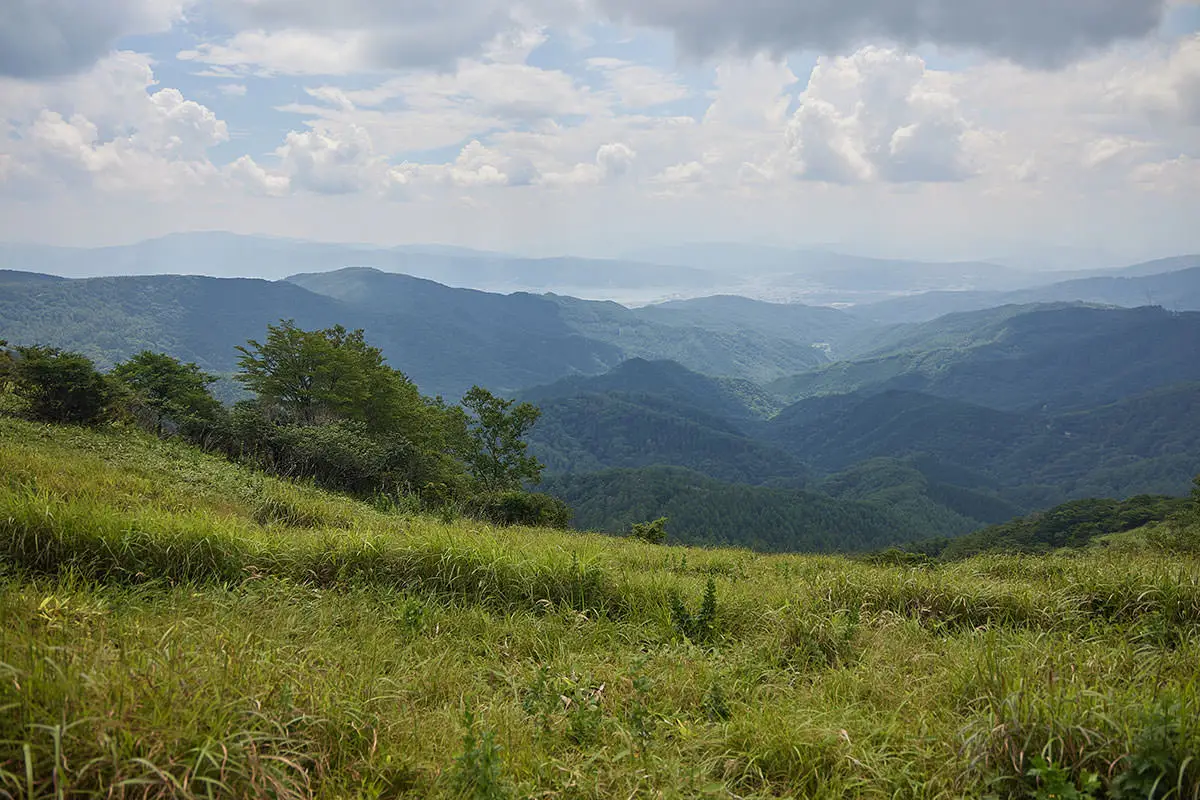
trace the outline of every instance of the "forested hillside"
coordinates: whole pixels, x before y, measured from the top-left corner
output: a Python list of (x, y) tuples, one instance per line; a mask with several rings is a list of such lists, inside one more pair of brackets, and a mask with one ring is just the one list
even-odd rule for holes
[(668, 517), (668, 540), (689, 545), (734, 545), (769, 552), (793, 552), (800, 542), (806, 551), (831, 552), (865, 550), (911, 540), (914, 535), (959, 535), (979, 526), (978, 522), (949, 513), (930, 518), (881, 502), (863, 501), (798, 490), (758, 487), (717, 481), (688, 470), (668, 466), (548, 477), (543, 490), (565, 500), (574, 510), (573, 524), (580, 529), (625, 533), (633, 523), (661, 516)]
[(1002, 410), (1085, 408), (1117, 401), (1171, 383), (1200, 380), (1200, 361), (1193, 356), (1200, 351), (1200, 313), (1175, 313), (1159, 308), (1116, 309), (1085, 307), (1037, 307), (1000, 309), (956, 315), (930, 323), (889, 332), (878, 347), (889, 354), (840, 363), (769, 384), (766, 388), (778, 395), (795, 399), (863, 390), (877, 392), (891, 389), (915, 391)]

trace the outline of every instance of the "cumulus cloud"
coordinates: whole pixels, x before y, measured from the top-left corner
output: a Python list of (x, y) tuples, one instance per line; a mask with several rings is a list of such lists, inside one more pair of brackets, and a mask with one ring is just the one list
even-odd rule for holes
[(878, 39), (913, 47), (926, 43), (971, 49), (1036, 66), (1058, 66), (1092, 49), (1105, 47), (1121, 40), (1147, 36), (1160, 26), (1169, 0), (856, 0), (850, 3), (825, 0), (742, 0), (736, 3), (725, 0), (595, 0), (599, 7), (613, 16), (637, 24), (670, 30), (686, 50), (704, 56), (724, 51), (784, 53), (804, 48), (838, 53)]
[(370, 137), (364, 129), (353, 126), (338, 134), (321, 130), (295, 131), (288, 133), (283, 144), (277, 151), (284, 172), (293, 186), (322, 194), (344, 194), (360, 191), (378, 183), (387, 170), (384, 159), (376, 155)]
[(627, 172), (638, 155), (629, 145), (619, 142), (612, 142), (599, 146), (593, 163), (581, 162), (566, 172), (547, 172), (541, 176), (539, 183), (552, 187), (564, 187), (594, 185), (616, 179)]
[(927, 71), (923, 59), (910, 53), (870, 47), (849, 57), (822, 58), (817, 63), (786, 131), (787, 147), (798, 174), (804, 178), (837, 183), (851, 183), (878, 180), (889, 182), (937, 182), (961, 180), (972, 175), (973, 167), (965, 145), (970, 129), (952, 92)]
[(636, 152), (626, 144), (618, 142), (604, 144), (598, 150), (596, 156), (596, 163), (605, 176), (612, 177), (618, 176), (627, 172), (636, 158)]
[(56, 77), (85, 70), (109, 53), (116, 41), (123, 36), (166, 31), (180, 17), (189, 0), (5, 0), (0, 5), (0, 75), (22, 78)]
[(46, 82), (0, 81), (0, 112), (9, 122), (10, 134), (0, 145), (25, 166), (25, 174), (74, 183), (90, 182), (103, 188), (155, 190), (203, 182), (216, 173), (206, 154), (208, 149), (229, 139), (228, 126), (207, 107), (186, 98), (175, 88), (152, 89), (157, 84), (146, 57), (120, 52), (97, 63), (90, 71), (75, 77)]
[(243, 155), (227, 166), (223, 172), (230, 182), (252, 194), (266, 196), (281, 196), (287, 194), (290, 189), (290, 180), (286, 175), (271, 173), (256, 163), (253, 158), (248, 155)]

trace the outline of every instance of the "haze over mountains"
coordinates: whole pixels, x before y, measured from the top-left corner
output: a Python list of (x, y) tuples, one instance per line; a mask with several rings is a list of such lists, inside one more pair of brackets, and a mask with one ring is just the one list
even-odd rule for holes
[[(506, 293), (517, 291), (546, 292), (640, 304), (675, 298), (693, 298), (724, 294), (774, 301), (816, 304), (863, 304), (920, 292), (1011, 292), (1084, 277), (1146, 275), (1170, 271), (1152, 262), (1142, 269), (1094, 268), (1071, 271), (1009, 266), (986, 262), (936, 262), (864, 257), (823, 250), (784, 249), (740, 244), (715, 243), (639, 250), (622, 259), (597, 259), (573, 257), (533, 258), (440, 245), (383, 246), (324, 243), (217, 232), (174, 234), (129, 245), (94, 248), (76, 248), (0, 243), (0, 268), (57, 275), (71, 278), (169, 274), (278, 279), (301, 273), (326, 272), (348, 267), (367, 267), (429, 279), (451, 286)], [(1200, 266), (1194, 256), (1185, 266)]]
[[(454, 400), (474, 383), (536, 403), (544, 414), (530, 436), (532, 451), (547, 465), (546, 488), (574, 505), (579, 526), (616, 531), (648, 516), (671, 515), (673, 537), (695, 543), (738, 543), (773, 550), (867, 547), (934, 535), (957, 535), (1076, 497), (1184, 491), (1200, 464), (1200, 259), (1187, 256), (1071, 277), (977, 264), (939, 264), (721, 246), (641, 253), (665, 264), (564, 259), (535, 260), (450, 248), (363, 248), (200, 233), (99, 250), (0, 246), (0, 339), (80, 350), (105, 368), (145, 348), (167, 352), (224, 376), (224, 397), (235, 400), (236, 346), (264, 334), (267, 324), (289, 318), (302, 327), (357, 327), (426, 393)], [(633, 307), (595, 297), (640, 294), (678, 298)], [(773, 292), (828, 298), (836, 305), (766, 302)], [(182, 275), (191, 272), (262, 274), (276, 279)], [(587, 300), (562, 291), (567, 281), (586, 288)], [(940, 285), (970, 290), (921, 292)], [(99, 272), (130, 274), (75, 278)]]

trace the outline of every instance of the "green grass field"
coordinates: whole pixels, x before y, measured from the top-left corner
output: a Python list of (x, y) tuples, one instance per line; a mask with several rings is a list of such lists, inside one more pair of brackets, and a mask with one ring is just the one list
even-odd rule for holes
[[(405, 515), (271, 478), (176, 444), (131, 431), (53, 427), (0, 416), (0, 797), (721, 798), (1200, 797), (1200, 597), (1200, 560), (1157, 551), (1136, 534), (1088, 551), (1035, 557), (981, 556), (948, 566), (892, 567), (837, 557), (785, 556), (653, 546), (634, 541)], [(717, 595), (715, 617), (698, 612), (710, 579)]]

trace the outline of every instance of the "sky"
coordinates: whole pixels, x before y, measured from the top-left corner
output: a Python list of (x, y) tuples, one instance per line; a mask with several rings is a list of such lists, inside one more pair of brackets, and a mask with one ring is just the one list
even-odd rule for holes
[(615, 255), (677, 242), (729, 241), (790, 246), (827, 246), (868, 254), (942, 259), (1086, 249), (1143, 258), (1200, 250), (1200, 8), (1193, 0), (480, 0), (5, 0), (0, 6), (0, 240), (89, 246), (125, 243), (179, 231), (222, 230), (327, 241), (448, 244), (529, 254)]

